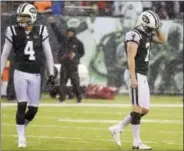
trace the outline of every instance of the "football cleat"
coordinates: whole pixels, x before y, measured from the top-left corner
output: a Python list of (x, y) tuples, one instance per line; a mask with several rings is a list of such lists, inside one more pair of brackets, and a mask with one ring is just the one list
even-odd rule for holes
[(110, 127), (109, 128), (110, 133), (111, 131), (112, 137), (115, 143), (119, 146), (121, 146), (121, 142), (120, 135), (121, 134), (119, 130), (114, 126)]
[(137, 145), (133, 145), (132, 148), (134, 150), (151, 150), (152, 148), (151, 147), (146, 145), (141, 142), (142, 143), (140, 143)]
[(19, 141), (18, 146), (19, 148), (23, 148), (27, 147), (26, 142), (24, 141)]

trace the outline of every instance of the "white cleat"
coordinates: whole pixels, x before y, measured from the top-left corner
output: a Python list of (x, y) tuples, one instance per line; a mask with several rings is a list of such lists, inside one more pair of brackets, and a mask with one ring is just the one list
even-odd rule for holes
[(143, 150), (151, 150), (152, 148), (151, 147), (146, 145), (141, 142), (142, 143), (137, 144), (139, 145), (134, 145), (133, 144), (132, 149)]
[(19, 148), (23, 148), (27, 147), (26, 142), (24, 141), (19, 141), (18, 146)]
[(120, 134), (121, 134), (119, 130), (114, 126), (110, 127), (109, 128), (110, 133), (111, 131), (112, 137), (115, 143), (119, 146), (121, 146), (121, 141)]

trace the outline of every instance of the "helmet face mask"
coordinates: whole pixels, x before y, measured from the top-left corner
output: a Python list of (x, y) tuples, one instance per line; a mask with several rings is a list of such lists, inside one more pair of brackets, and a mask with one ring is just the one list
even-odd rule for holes
[(31, 17), (28, 15), (22, 14), (18, 14), (17, 17), (17, 23), (23, 27), (26, 27), (33, 24), (31, 22)]
[(27, 3), (23, 3), (25, 4), (22, 4), (18, 7), (17, 12), (17, 22), (20, 26), (25, 27), (33, 25), (36, 20), (37, 14), (36, 8), (32, 5)]

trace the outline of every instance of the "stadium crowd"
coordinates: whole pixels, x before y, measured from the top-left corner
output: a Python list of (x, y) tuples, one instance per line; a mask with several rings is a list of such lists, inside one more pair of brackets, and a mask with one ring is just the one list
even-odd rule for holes
[[(148, 1), (128, 2), (115, 0), (111, 1), (100, 1), (102, 0), (96, 1), (52, 1), (46, 0), (48, 1), (33, 1), (31, 2), (37, 9), (39, 13), (44, 13), (68, 16), (66, 15), (73, 16), (87, 16), (91, 15), (102, 16), (113, 16), (115, 17), (120, 16), (124, 16), (122, 17), (133, 19), (143, 11), (148, 9), (154, 11), (159, 15), (161, 19), (178, 19), (183, 18), (184, 2), (182, 1), (156, 1), (150, 2), (152, 1)], [(17, 6), (23, 1), (3, 1), (5, 2), (1, 2), (1, 15), (9, 15), (13, 14), (16, 10)]]

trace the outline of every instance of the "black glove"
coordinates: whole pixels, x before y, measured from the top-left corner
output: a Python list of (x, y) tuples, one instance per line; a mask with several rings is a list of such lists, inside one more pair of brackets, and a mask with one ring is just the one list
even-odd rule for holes
[(55, 79), (54, 76), (49, 76), (49, 77), (46, 84), (48, 90), (50, 91), (54, 88), (55, 84), (55, 80), (54, 82)]

